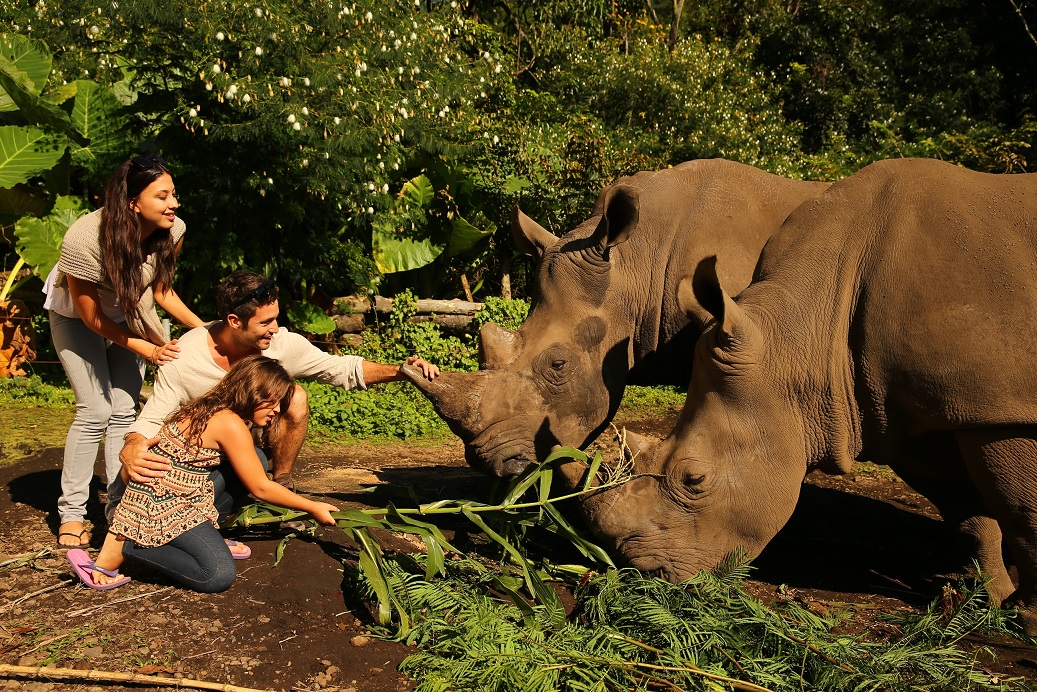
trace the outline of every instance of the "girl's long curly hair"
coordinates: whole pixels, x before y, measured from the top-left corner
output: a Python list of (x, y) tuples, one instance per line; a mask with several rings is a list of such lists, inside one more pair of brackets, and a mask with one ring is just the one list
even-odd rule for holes
[[(213, 415), (226, 408), (248, 423), (256, 410), (264, 402), (280, 401), (282, 413), (290, 406), (296, 383), (277, 361), (261, 355), (255, 355), (244, 358), (235, 364), (223, 380), (205, 394), (186, 403), (166, 419), (167, 424), (177, 421), (189, 420), (188, 425), (181, 432), (190, 443), (200, 446), (202, 434)], [(267, 432), (267, 443), (277, 436), (276, 417)]]
[(118, 303), (125, 313), (140, 318), (139, 303), (145, 288), (143, 280), (143, 265), (151, 251), (156, 252), (156, 266), (155, 279), (160, 285), (168, 287), (172, 285), (175, 264), (174, 245), (169, 229), (158, 229), (150, 236), (147, 248), (142, 246), (139, 216), (130, 208), (130, 202), (134, 200), (153, 182), (170, 171), (160, 157), (150, 154), (129, 159), (116, 168), (104, 187), (104, 202), (100, 222), (100, 248), (104, 272), (116, 295)]

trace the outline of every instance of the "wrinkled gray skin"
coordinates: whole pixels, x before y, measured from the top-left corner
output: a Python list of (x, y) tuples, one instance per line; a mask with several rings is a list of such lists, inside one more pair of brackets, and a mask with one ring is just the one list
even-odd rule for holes
[(658, 172), (645, 172), (621, 179), (600, 194), (591, 218), (559, 239), (517, 210), (513, 230), (518, 247), (540, 257), (530, 315), (517, 333), (490, 324), (481, 330), (481, 370), (476, 373), (443, 373), (431, 383), (411, 368), (404, 370), (466, 445), (468, 464), (496, 476), (514, 475), (558, 445), (582, 447), (599, 434), (614, 415), (632, 370), (644, 382), (686, 385), (691, 374), (687, 354), (708, 316), (705, 312), (689, 317), (677, 307), (677, 290), (681, 277), (703, 257), (719, 255), (725, 284), (737, 291), (748, 284), (765, 241), (800, 203), (821, 193), (829, 184), (789, 180), (727, 160), (699, 160)]
[[(941, 162), (909, 159), (872, 164), (797, 210), (764, 248), (757, 279), (734, 300), (722, 290), (713, 259), (703, 261), (680, 293), (696, 313), (703, 305), (715, 318), (695, 347), (692, 382), (681, 418), (670, 436), (653, 446), (642, 443), (634, 460), (638, 478), (586, 501), (582, 507), (592, 529), (630, 564), (676, 581), (716, 564), (738, 546), (756, 556), (792, 514), (804, 476), (813, 466), (846, 473), (856, 457), (886, 464), (938, 507), (945, 521), (957, 530), (991, 582), (991, 596), (1020, 607), (1027, 633), (1037, 634), (1037, 259), (1037, 175), (983, 175)], [(1017, 591), (1002, 559), (1003, 546), (1019, 574)], [(571, 481), (582, 469), (566, 469)]]

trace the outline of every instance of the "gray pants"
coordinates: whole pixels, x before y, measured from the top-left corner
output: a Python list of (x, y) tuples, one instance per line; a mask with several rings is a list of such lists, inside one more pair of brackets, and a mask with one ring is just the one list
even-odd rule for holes
[(123, 438), (135, 419), (135, 409), (144, 374), (144, 361), (131, 351), (111, 343), (90, 329), (79, 319), (68, 318), (50, 311), (50, 327), (54, 346), (75, 394), (76, 402), (75, 417), (66, 439), (58, 511), (61, 522), (82, 521), (86, 515), (86, 507), (99, 441), (105, 437), (104, 457), (108, 484), (117, 478), (121, 468), (119, 453), (123, 445)]

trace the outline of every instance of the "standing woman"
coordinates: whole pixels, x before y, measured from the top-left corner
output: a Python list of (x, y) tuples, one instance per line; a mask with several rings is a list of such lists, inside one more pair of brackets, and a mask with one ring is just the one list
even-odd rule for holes
[(48, 278), (44, 289), (54, 345), (76, 397), (76, 414), (66, 439), (58, 512), (60, 517), (58, 546), (77, 547), (90, 543), (84, 524), (89, 487), (100, 438), (105, 435), (104, 459), (109, 483), (117, 477), (121, 467), (118, 456), (127, 429), (133, 424), (146, 361), (159, 366), (177, 357), (176, 339), (167, 342), (155, 305), (189, 328), (204, 324), (173, 291), (174, 264), (187, 226), (176, 215), (178, 204), (172, 178), (163, 159), (150, 153), (121, 163), (104, 187), (104, 207), (76, 220), (64, 237), (60, 261)]

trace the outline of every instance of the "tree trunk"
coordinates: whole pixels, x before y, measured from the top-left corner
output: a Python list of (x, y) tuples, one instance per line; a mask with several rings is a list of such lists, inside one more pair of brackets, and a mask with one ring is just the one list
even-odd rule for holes
[(667, 44), (671, 52), (675, 47), (678, 41), (679, 35), (679, 26), (684, 4), (684, 0), (674, 0), (673, 15), (670, 28), (669, 36)]

